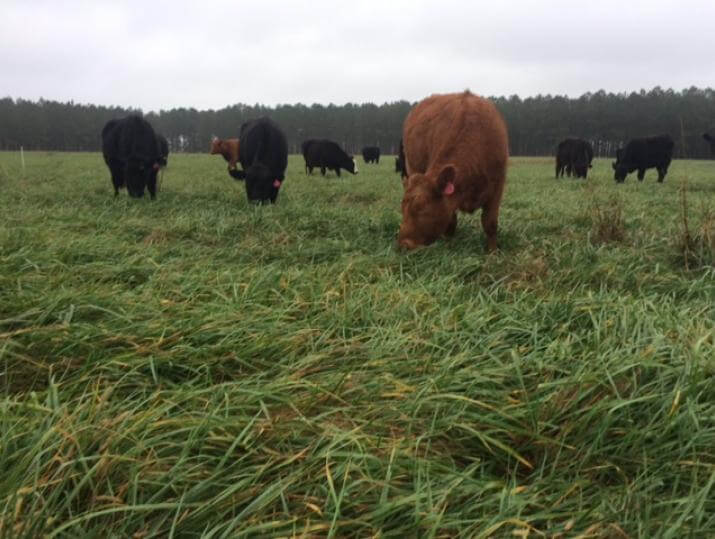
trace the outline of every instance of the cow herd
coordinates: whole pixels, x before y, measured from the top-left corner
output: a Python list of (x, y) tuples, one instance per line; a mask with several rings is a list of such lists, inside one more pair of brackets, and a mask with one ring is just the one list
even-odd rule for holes
[[(623, 183), (627, 175), (634, 171), (638, 171), (638, 180), (643, 181), (646, 170), (654, 167), (658, 173), (658, 182), (663, 182), (673, 156), (674, 142), (668, 134), (657, 136), (631, 139), (624, 148), (619, 148), (616, 152), (616, 160), (613, 164), (615, 182)], [(593, 157), (593, 150), (591, 144), (584, 140), (569, 138), (559, 143), (556, 150), (556, 178), (563, 177), (564, 173), (569, 176), (585, 179)], [(703, 135), (708, 140), (709, 134)]]
[[(451, 237), (456, 231), (458, 210), (470, 213), (481, 208), (481, 221), (487, 240), (488, 252), (496, 248), (499, 209), (505, 182), (508, 157), (508, 134), (503, 118), (490, 101), (466, 91), (462, 93), (434, 95), (415, 105), (405, 119), (394, 171), (400, 173), (404, 189), (401, 223), (398, 236), (399, 245), (408, 249), (430, 244), (442, 236)], [(288, 158), (288, 146), (285, 134), (271, 119), (264, 117), (241, 124), (238, 138), (211, 140), (210, 153), (223, 156), (227, 163), (229, 176), (244, 182), (248, 201), (255, 203), (275, 203), (284, 181)], [(138, 114), (109, 121), (102, 130), (102, 149), (116, 195), (125, 186), (131, 197), (142, 197), (146, 188), (152, 199), (156, 198), (158, 173), (167, 163), (169, 151), (166, 139)], [(659, 182), (664, 180), (673, 155), (674, 143), (669, 134), (643, 138), (634, 138), (617, 151), (617, 158), (613, 165), (615, 181), (623, 182), (628, 174), (637, 170), (638, 179), (642, 182), (646, 169), (656, 168)], [(341, 169), (357, 175), (357, 161), (335, 142), (327, 139), (309, 139), (300, 144), (307, 175), (317, 167), (324, 177), (329, 170), (340, 176)], [(556, 147), (556, 179), (565, 175), (586, 179), (594, 154), (591, 144), (583, 139), (567, 138)], [(379, 163), (380, 148), (368, 145), (361, 151), (365, 163)], [(707, 133), (702, 136), (709, 142), (715, 156), (715, 137)]]

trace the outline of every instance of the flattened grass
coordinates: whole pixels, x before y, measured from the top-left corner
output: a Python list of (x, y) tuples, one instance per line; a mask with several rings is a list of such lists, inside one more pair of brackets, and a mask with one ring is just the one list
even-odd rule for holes
[[(400, 218), (401, 185), (387, 158), (379, 167), (361, 164), (359, 176), (305, 177), (300, 157), (291, 156), (286, 184), (275, 207), (249, 207), (241, 184), (226, 175), (224, 162), (207, 155), (173, 155), (157, 201), (114, 198), (106, 168), (97, 154), (27, 154), (23, 176), (17, 154), (0, 154), (0, 484), (0, 537), (439, 536), (707, 537), (715, 534), (715, 352), (715, 270), (708, 263), (686, 267), (678, 245), (681, 179), (688, 179), (691, 228), (704, 227), (715, 189), (713, 162), (675, 162), (664, 185), (652, 176), (615, 185), (607, 161), (598, 160), (588, 181), (553, 180), (551, 159), (512, 159), (500, 222), (500, 252), (486, 257), (478, 216), (460, 215), (456, 238), (407, 255), (392, 248)], [(619, 200), (624, 235), (616, 242), (594, 237), (609, 200)]]

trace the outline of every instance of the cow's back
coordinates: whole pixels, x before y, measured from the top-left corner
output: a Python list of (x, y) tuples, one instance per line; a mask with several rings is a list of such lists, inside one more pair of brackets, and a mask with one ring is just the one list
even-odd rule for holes
[(321, 166), (323, 163), (323, 149), (325, 140), (315, 139), (311, 139), (303, 143), (303, 153), (307, 166)]
[(649, 153), (653, 156), (651, 158), (656, 165), (670, 163), (674, 149), (674, 142), (671, 136), (667, 134), (648, 138)]
[(466, 202), (468, 212), (478, 206), (492, 193), (503, 188), (495, 178), (500, 178), (503, 185), (508, 155), (508, 139), (506, 126), (495, 106), (490, 101), (467, 92), (457, 94), (436, 95), (426, 99), (413, 108), (406, 118), (403, 133), (407, 176), (417, 173), (425, 174), (428, 170), (454, 163), (458, 172), (456, 183), (464, 183), (466, 196), (474, 199)]
[(285, 136), (278, 126), (268, 118), (264, 117), (244, 123), (241, 127), (241, 134), (239, 142), (239, 160), (244, 170), (248, 168), (255, 163), (261, 163), (270, 168), (274, 175), (282, 180), (287, 166), (287, 141)]
[(669, 164), (671, 160), (674, 147), (674, 140), (668, 135), (661, 135), (657, 136), (632, 139), (627, 145), (622, 156), (623, 162), (627, 165), (629, 169), (642, 168), (650, 168)]
[(324, 166), (329, 168), (338, 167), (350, 158), (339, 145), (338, 143), (327, 139), (313, 141), (307, 149), (308, 161), (315, 166)]
[(151, 161), (158, 161), (160, 153), (158, 142), (155, 132), (150, 124), (138, 115), (131, 115), (119, 121), (121, 122), (116, 126), (119, 131), (119, 150), (122, 158), (127, 160), (132, 159)]
[(113, 119), (106, 123), (101, 132), (102, 144), (102, 151), (105, 162), (109, 162), (109, 159), (118, 158), (118, 136), (117, 127), (121, 120)]
[(305, 159), (308, 157), (310, 147), (317, 142), (320, 142), (316, 139), (310, 139), (303, 141), (301, 144), (301, 151)]

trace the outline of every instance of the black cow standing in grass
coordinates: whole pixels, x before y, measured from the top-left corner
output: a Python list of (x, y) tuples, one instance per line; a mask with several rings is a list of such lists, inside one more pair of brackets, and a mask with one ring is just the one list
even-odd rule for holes
[(362, 149), (362, 155), (365, 163), (372, 163), (379, 164), (380, 152), (380, 148), (376, 146), (367, 146)]
[(126, 187), (130, 196), (137, 198), (143, 197), (145, 188), (147, 188), (152, 199), (156, 199), (156, 184), (157, 172), (161, 165), (162, 159), (160, 147), (156, 134), (151, 125), (139, 115), (130, 115), (124, 118), (109, 120), (102, 130), (102, 149), (105, 162), (110, 170), (112, 182), (114, 187), (116, 197), (121, 187)]
[(266, 117), (262, 117), (245, 123), (241, 126), (239, 142), (239, 161), (243, 170), (228, 170), (234, 179), (245, 180), (246, 193), (249, 201), (255, 203), (275, 203), (280, 189), (284, 181), (287, 164), (288, 147), (286, 138), (283, 132), (273, 121)]
[(310, 174), (313, 168), (319, 167), (324, 177), (327, 169), (334, 170), (339, 178), (341, 169), (345, 169), (353, 174), (357, 174), (358, 170), (354, 158), (350, 157), (337, 143), (329, 140), (314, 140), (308, 141), (309, 145), (304, 142), (304, 155), (306, 168)]
[(615, 173), (613, 178), (620, 183), (624, 182), (627, 175), (638, 169), (638, 180), (643, 181), (646, 170), (650, 168), (656, 168), (658, 172), (658, 182), (663, 182), (668, 170), (672, 157), (674, 146), (673, 140), (668, 134), (643, 138), (637, 138), (630, 140), (624, 148), (617, 151), (616, 162), (612, 164)]
[(703, 138), (709, 143), (710, 147), (711, 154), (714, 158), (715, 156), (715, 136), (710, 134), (711, 133), (707, 132), (703, 134)]
[(573, 175), (577, 178), (586, 178), (588, 169), (592, 167), (593, 151), (591, 144), (583, 139), (569, 138), (559, 143), (556, 153), (556, 178), (563, 177), (564, 172), (569, 176)]

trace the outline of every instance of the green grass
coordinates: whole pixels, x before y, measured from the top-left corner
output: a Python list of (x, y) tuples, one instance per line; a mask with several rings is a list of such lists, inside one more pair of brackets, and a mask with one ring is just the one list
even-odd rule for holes
[[(402, 189), (391, 158), (341, 178), (305, 177), (300, 157), (291, 156), (286, 182), (275, 207), (249, 207), (242, 184), (231, 179), (221, 158), (204, 155), (172, 155), (157, 201), (114, 198), (108, 173), (99, 154), (27, 153), (24, 175), (18, 153), (3, 153), (0, 162), (0, 537), (235, 537), (239, 536), (522, 537), (715, 537), (715, 275), (712, 244), (713, 162), (674, 162), (663, 185), (650, 170), (642, 184), (632, 174), (622, 186), (614, 184), (609, 161), (597, 159), (589, 181), (554, 180), (552, 159), (512, 159), (500, 222), (500, 252), (487, 256), (478, 215), (460, 215), (456, 238), (405, 255), (394, 250)], [(688, 183), (689, 256), (684, 250), (679, 186)]]

